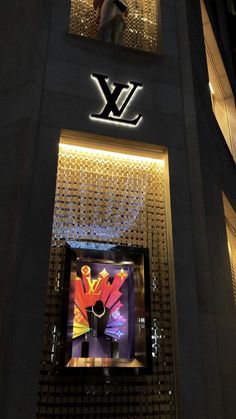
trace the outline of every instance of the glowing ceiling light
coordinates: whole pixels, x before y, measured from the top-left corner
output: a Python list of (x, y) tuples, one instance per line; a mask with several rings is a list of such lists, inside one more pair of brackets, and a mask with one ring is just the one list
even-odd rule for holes
[(86, 147), (79, 146), (70, 144), (60, 143), (59, 146), (61, 149), (78, 151), (79, 152), (92, 153), (96, 155), (99, 155), (122, 158), (132, 160), (147, 162), (153, 163), (157, 163), (161, 165), (164, 165), (164, 161), (165, 160), (152, 157), (146, 157), (144, 156), (127, 154), (114, 151), (112, 151), (97, 149)]

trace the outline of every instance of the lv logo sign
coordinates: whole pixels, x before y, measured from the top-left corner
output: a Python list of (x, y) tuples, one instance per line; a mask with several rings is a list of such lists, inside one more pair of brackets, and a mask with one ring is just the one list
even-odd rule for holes
[(134, 117), (133, 119), (125, 118), (124, 115), (128, 108), (129, 104), (134, 97), (138, 89), (142, 88), (142, 84), (131, 80), (128, 84), (114, 83), (112, 84), (113, 88), (110, 87), (107, 82), (108, 80), (108, 76), (103, 75), (95, 73), (92, 76), (96, 81), (101, 92), (106, 102), (104, 107), (100, 114), (91, 114), (91, 118), (96, 119), (113, 122), (131, 125), (132, 126), (137, 126), (143, 116), (140, 114)]

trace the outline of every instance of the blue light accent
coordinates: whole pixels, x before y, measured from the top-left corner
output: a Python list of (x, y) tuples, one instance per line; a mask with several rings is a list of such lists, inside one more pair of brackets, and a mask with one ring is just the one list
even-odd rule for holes
[(115, 245), (103, 243), (98, 243), (75, 241), (67, 241), (67, 242), (70, 246), (71, 247), (75, 249), (79, 248), (82, 249), (102, 250), (109, 250), (117, 246)]

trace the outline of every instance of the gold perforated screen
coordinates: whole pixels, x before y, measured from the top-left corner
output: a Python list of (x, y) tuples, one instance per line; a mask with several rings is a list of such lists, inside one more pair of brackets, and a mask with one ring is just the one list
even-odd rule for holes
[[(70, 419), (75, 418), (137, 418), (175, 418), (175, 403), (173, 359), (172, 348), (170, 295), (166, 225), (165, 166), (162, 153), (158, 160), (139, 158), (84, 149), (60, 145), (52, 239), (52, 247), (44, 328), (44, 344), (42, 358), (38, 412), (37, 417), (41, 419), (52, 418)], [(98, 241), (123, 245), (148, 247), (150, 256), (151, 266), (152, 361), (153, 367), (152, 372), (139, 375), (117, 374), (104, 371), (103, 375), (94, 373), (85, 376), (79, 372), (73, 375), (66, 375), (56, 369), (57, 349), (60, 345), (60, 319), (59, 312), (60, 296), (62, 285), (61, 276), (64, 260), (64, 245), (66, 240)]]
[[(156, 53), (159, 49), (159, 30), (160, 25), (159, 12), (159, 0), (126, 0), (126, 4), (128, 5), (129, 11), (126, 21), (126, 26), (124, 38), (124, 45), (128, 47), (140, 49), (149, 52)], [(96, 17), (93, 7), (93, 0), (71, 0), (71, 7), (69, 29), (69, 33), (82, 36), (93, 38), (97, 37), (98, 26), (95, 19)]]
[(229, 222), (226, 219), (227, 223), (226, 226), (228, 242), (228, 246), (230, 259), (231, 270), (234, 298), (235, 308), (236, 306), (236, 233), (235, 231)]

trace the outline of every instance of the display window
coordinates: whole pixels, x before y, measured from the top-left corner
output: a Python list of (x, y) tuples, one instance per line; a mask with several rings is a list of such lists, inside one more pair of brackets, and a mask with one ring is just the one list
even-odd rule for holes
[(236, 112), (234, 96), (221, 55), (207, 11), (206, 7), (203, 0), (201, 0), (201, 7), (203, 27), (205, 46), (207, 64), (209, 81), (209, 91), (212, 105), (212, 109), (225, 141), (235, 161), (236, 161)]
[(71, 7), (69, 29), (69, 33), (73, 35), (77, 35), (95, 39), (114, 44), (138, 49), (154, 53), (159, 52), (160, 25), (159, 0), (81, 0), (71, 0)]
[(64, 327), (62, 334), (64, 338), (63, 353), (65, 367), (125, 367), (136, 368), (147, 367), (148, 361), (147, 356), (150, 351), (150, 331), (149, 270), (148, 250), (144, 249), (87, 242), (68, 242), (66, 246), (66, 256), (64, 284), (65, 292), (63, 296), (64, 300), (62, 316), (62, 323)]
[[(65, 417), (71, 418), (71, 410), (77, 417), (82, 417), (88, 405), (93, 405), (95, 398), (103, 410), (107, 408), (107, 393), (112, 388), (113, 394), (119, 394), (119, 402), (115, 402), (115, 410), (127, 403), (127, 391), (133, 399), (139, 391), (151, 402), (144, 405), (146, 417), (152, 410), (172, 417), (175, 413), (175, 393), (172, 333), (172, 297), (171, 286), (173, 254), (171, 250), (171, 229), (168, 181), (168, 158), (166, 149), (155, 145), (81, 132), (62, 130), (59, 145), (48, 284), (45, 310), (39, 396), (39, 417), (43, 419), (45, 409), (56, 409)], [(162, 396), (153, 398), (153, 388)], [(61, 398), (62, 392), (68, 399), (65, 405)]]

